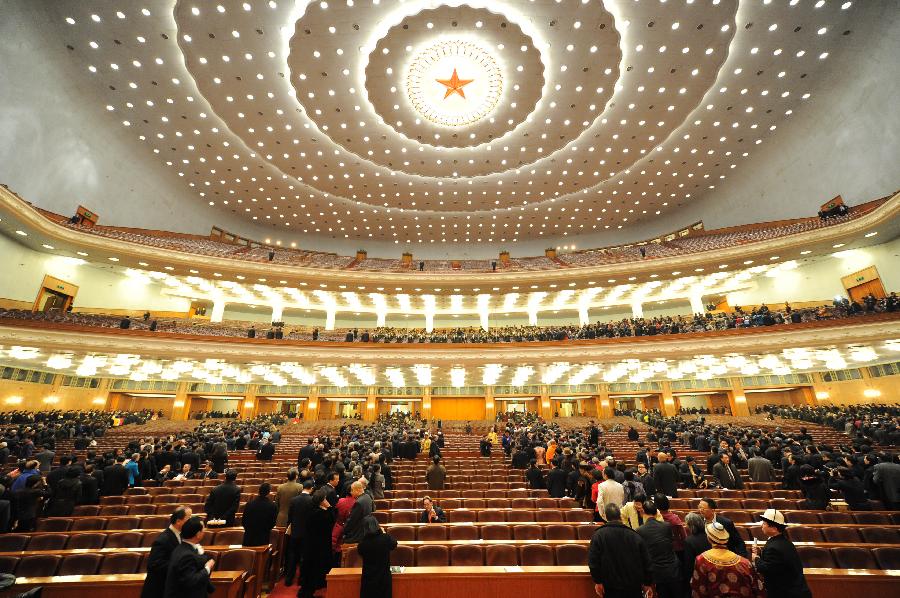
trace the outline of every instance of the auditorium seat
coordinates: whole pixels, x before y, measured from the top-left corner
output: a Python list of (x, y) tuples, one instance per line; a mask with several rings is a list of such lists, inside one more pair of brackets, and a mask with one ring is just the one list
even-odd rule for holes
[(66, 534), (40, 534), (32, 536), (28, 544), (28, 551), (51, 550), (63, 550), (69, 537)]
[(18, 563), (19, 557), (10, 555), (6, 555), (4, 556), (0, 556), (0, 573), (5, 574), (11, 575), (15, 575), (15, 570)]
[(385, 524), (390, 522), (391, 515), (387, 512), (383, 511), (376, 511), (372, 513), (372, 514), (376, 520), (380, 524)]
[[(114, 505), (105, 505), (101, 506), (99, 514), (101, 516), (113, 516), (126, 515), (128, 510), (128, 506), (121, 504)], [(113, 498), (111, 497), (105, 497), (108, 498)]]
[(30, 538), (30, 536), (22, 534), (11, 534), (0, 534), (0, 552), (15, 552), (25, 550)]
[(152, 515), (141, 518), (140, 527), (143, 529), (157, 529), (162, 530), (169, 526), (170, 519), (170, 515)]
[(507, 521), (512, 522), (531, 522), (535, 521), (534, 511), (528, 510), (514, 510), (507, 512)]
[[(442, 541), (447, 539), (447, 526), (436, 524), (432, 524), (418, 527), (417, 538), (420, 541)], [(393, 530), (390, 532), (392, 536), (394, 535)]]
[(533, 509), (535, 506), (533, 500), (525, 498), (515, 498), (510, 500), (510, 504), (511, 508), (516, 509)]
[(446, 546), (442, 545), (424, 545), (417, 548), (416, 553), (416, 564), (420, 567), (436, 567), (449, 565), (449, 552)]
[(157, 506), (149, 504), (140, 504), (138, 505), (133, 505), (129, 506), (128, 513), (130, 515), (155, 515), (157, 510)]
[(835, 511), (826, 511), (818, 513), (819, 520), (822, 524), (833, 525), (851, 525), (854, 523), (854, 519), (851, 513)]
[(548, 525), (544, 531), (546, 540), (576, 540), (576, 532), (572, 525)]
[[(255, 592), (249, 592), (248, 589), (254, 589), (257, 583), (261, 583), (253, 573), (256, 554), (253, 550), (245, 549), (233, 549), (222, 552), (216, 560), (216, 566), (223, 571), (245, 571), (245, 596), (255, 595)], [(137, 563), (135, 563), (135, 570), (137, 567)]]
[(93, 553), (86, 553), (82, 554), (69, 554), (64, 556), (57, 572), (57, 575), (92, 575), (96, 574), (103, 558), (103, 554)]
[(861, 539), (858, 531), (854, 528), (837, 526), (833, 527), (829, 526), (820, 529), (825, 542), (834, 543), (847, 543), (851, 544), (860, 543)]
[(390, 535), (399, 542), (402, 541), (414, 541), (416, 538), (416, 532), (414, 527), (410, 526), (393, 526), (390, 531)]
[(241, 545), (243, 541), (243, 530), (239, 529), (223, 529), (215, 532), (214, 538), (211, 538), (211, 543), (218, 545)]
[(817, 514), (813, 512), (799, 511), (792, 511), (785, 514), (785, 520), (787, 523), (802, 524), (819, 524), (819, 520)]
[(542, 528), (536, 525), (518, 525), (513, 528), (513, 536), (515, 540), (539, 540), (543, 539)]
[(486, 525), (481, 527), (481, 538), (485, 540), (507, 540), (511, 539), (511, 531), (508, 525)]
[(745, 499), (741, 501), (743, 509), (748, 510), (758, 511), (762, 512), (769, 508), (769, 500), (765, 499)]
[[(102, 562), (99, 567), (98, 574), (132, 574), (137, 572), (141, 559), (141, 554), (132, 552), (119, 552), (105, 555)], [(218, 562), (216, 564), (223, 570), (232, 570)]]
[(555, 547), (555, 557), (557, 565), (562, 566), (585, 566), (587, 562), (588, 547), (582, 544), (563, 544)]
[(753, 516), (750, 512), (746, 511), (738, 511), (726, 510), (722, 511), (722, 515), (727, 518), (732, 520), (733, 523), (753, 523)]
[(42, 532), (61, 532), (68, 531), (72, 525), (73, 519), (69, 518), (53, 517), (48, 518), (41, 518), (37, 520), (35, 531)]
[(519, 564), (517, 551), (514, 546), (501, 544), (499, 545), (488, 545), (485, 549), (485, 564), (488, 566), (515, 566)]
[(872, 549), (872, 552), (878, 564), (880, 569), (900, 569), (900, 546), (896, 547), (880, 547)]
[[(448, 513), (448, 521), (452, 523), (466, 522), (473, 523), (476, 521), (476, 512), (474, 511), (459, 510)], [(398, 522), (392, 519), (392, 522)]]
[(874, 556), (869, 549), (860, 547), (833, 547), (832, 554), (838, 567), (844, 569), (878, 569), (878, 564)]
[(575, 509), (564, 512), (566, 522), (589, 522), (593, 521), (593, 513), (586, 509)]
[(785, 534), (791, 542), (822, 542), (822, 534), (817, 527), (790, 526)]
[(474, 526), (449, 526), (449, 540), (453, 541), (466, 540), (475, 540), (479, 539), (479, 530)]
[(598, 529), (598, 526), (592, 525), (582, 525), (576, 527), (577, 539), (582, 540), (591, 540), (595, 531)]
[(797, 546), (797, 550), (804, 567), (809, 568), (835, 568), (835, 562), (828, 548), (813, 546)]
[(555, 566), (554, 556), (553, 547), (545, 544), (531, 544), (520, 547), (520, 564), (524, 566)]
[(105, 529), (108, 530), (125, 530), (138, 529), (139, 527), (140, 518), (136, 516), (128, 516), (124, 517), (117, 517), (108, 520)]
[(18, 577), (42, 577), (55, 575), (61, 561), (61, 557), (57, 555), (45, 554), (41, 555), (31, 555), (20, 558), (14, 574)]
[(862, 541), (867, 543), (900, 544), (900, 534), (896, 529), (873, 527), (863, 527), (858, 530), (862, 537)]
[(135, 548), (140, 546), (142, 539), (142, 534), (138, 532), (123, 532), (119, 533), (108, 534), (105, 546), (107, 548)]
[(77, 534), (70, 537), (66, 546), (67, 549), (99, 549), (103, 547), (106, 541), (106, 534), (102, 533), (86, 533), (82, 534)]
[(486, 510), (477, 512), (477, 522), (506, 522), (506, 514), (504, 511), (490, 510)]
[(866, 525), (886, 525), (897, 524), (897, 521), (892, 522), (892, 517), (898, 514), (892, 514), (890, 517), (883, 513), (861, 511), (857, 511), (852, 513), (854, 519), (857, 524)]
[(481, 547), (476, 545), (468, 544), (452, 546), (450, 555), (452, 566), (483, 566), (484, 562), (484, 555)]
[(100, 507), (99, 505), (79, 505), (74, 508), (73, 513), (73, 517), (94, 516), (99, 515)]
[(79, 518), (74, 519), (70, 531), (92, 531), (103, 530), (106, 524), (106, 520), (98, 517), (91, 517)]
[(419, 513), (412, 511), (392, 511), (390, 515), (391, 515), (391, 523), (402, 523), (407, 524), (412, 523), (416, 523), (418, 520)]
[(402, 566), (411, 567), (415, 566), (415, 550), (413, 547), (405, 545), (398, 545), (395, 550), (392, 551), (390, 555), (390, 562), (392, 566)]
[(538, 510), (536, 513), (536, 522), (560, 522), (564, 521), (563, 512), (555, 509), (551, 510)]
[(412, 500), (401, 498), (397, 498), (399, 499), (394, 499), (391, 508), (394, 509), (411, 509), (415, 508)]

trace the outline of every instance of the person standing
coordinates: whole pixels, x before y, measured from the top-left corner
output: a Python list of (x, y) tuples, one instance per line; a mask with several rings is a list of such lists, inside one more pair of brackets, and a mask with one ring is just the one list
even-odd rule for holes
[(327, 492), (323, 486), (312, 495), (312, 507), (307, 520), (305, 535), (303, 542), (303, 553), (301, 567), (301, 588), (298, 594), (298, 598), (312, 598), (315, 591), (326, 587), (326, 577), (332, 566), (332, 554), (331, 545), (332, 533), (335, 521), (335, 514), (334, 509), (328, 501)]
[(298, 476), (298, 470), (292, 467), (288, 472), (287, 477), (287, 481), (279, 485), (276, 492), (275, 503), (277, 510), (276, 526), (283, 527), (288, 524), (288, 518), (290, 503), (302, 490), (302, 486), (296, 481)]
[(657, 508), (653, 501), (646, 501), (642, 507), (649, 518), (636, 530), (644, 541), (650, 557), (652, 576), (659, 598), (681, 598), (680, 566), (674, 550), (672, 526), (668, 522), (656, 520)]
[(129, 474), (124, 465), (125, 457), (121, 455), (116, 457), (115, 464), (103, 468), (103, 481), (101, 494), (104, 496), (122, 496), (129, 485)]
[(236, 484), (237, 472), (233, 470), (227, 470), (224, 483), (214, 487), (205, 501), (205, 510), (209, 520), (224, 520), (226, 528), (234, 526), (235, 517), (239, 506), (241, 490)]
[(721, 487), (732, 490), (739, 490), (743, 489), (743, 482), (737, 469), (731, 462), (731, 458), (730, 453), (721, 453), (719, 462), (715, 464), (712, 471), (713, 475), (717, 478)]
[(443, 490), (447, 474), (446, 469), (440, 462), (441, 458), (436, 454), (433, 459), (433, 463), (426, 468), (426, 479), (429, 490)]
[(754, 482), (772, 482), (776, 481), (774, 466), (770, 460), (762, 456), (756, 455), (748, 459), (748, 468), (750, 480)]
[(244, 529), (244, 534), (242, 542), (242, 546), (264, 546), (271, 543), (271, 530), (275, 527), (277, 518), (277, 506), (269, 499), (270, 489), (270, 483), (261, 483), (257, 497), (247, 502), (244, 508), (242, 519), (242, 525)]
[(813, 598), (804, 576), (802, 563), (794, 545), (783, 535), (786, 528), (783, 513), (774, 509), (768, 509), (761, 515), (762, 531), (768, 538), (761, 552), (754, 543), (752, 550), (753, 564), (763, 579), (768, 598)]
[[(667, 453), (660, 451), (657, 456), (658, 461), (653, 468), (653, 478), (655, 490), (673, 498), (677, 497), (677, 488), (680, 475), (676, 467), (672, 464), (668, 462), (668, 457)], [(647, 489), (645, 483), (645, 492), (650, 492)]]
[(706, 524), (705, 531), (712, 548), (703, 553), (695, 559), (694, 571), (691, 581), (692, 596), (712, 597), (717, 596), (736, 596), (752, 598), (765, 598), (766, 594), (761, 579), (748, 560), (728, 549), (729, 533), (718, 521)]
[(605, 506), (604, 515), (607, 523), (595, 531), (591, 540), (588, 553), (588, 566), (595, 585), (595, 593), (602, 598), (642, 598), (642, 589), (648, 589), (652, 582), (652, 573), (649, 553), (645, 542), (637, 532), (620, 523), (621, 515), (619, 507), (616, 503), (610, 503)]
[(157, 598), (162, 595), (165, 589), (168, 567), (173, 551), (181, 542), (181, 530), (185, 523), (191, 518), (192, 512), (189, 507), (177, 507), (170, 517), (170, 525), (153, 541), (147, 563), (147, 571), (140, 598)]
[(383, 532), (374, 517), (370, 515), (363, 520), (364, 536), (357, 546), (357, 550), (363, 561), (360, 590), (360, 598), (392, 598), (392, 582), (390, 566), (390, 554), (397, 546), (397, 542), (392, 536)]
[(688, 532), (688, 536), (685, 540), (685, 547), (682, 562), (682, 587), (686, 595), (690, 595), (690, 585), (693, 574), (696, 558), (711, 548), (709, 541), (706, 536), (705, 529), (705, 522), (702, 516), (697, 513), (691, 512), (686, 515), (685, 520), (685, 524)]
[(166, 575), (163, 598), (206, 598), (207, 594), (211, 593), (215, 590), (210, 581), (211, 572), (215, 561), (204, 556), (204, 550), (200, 543), (204, 533), (204, 526), (202, 521), (199, 517), (193, 516), (184, 523), (181, 530), (181, 542), (172, 552)]
[(291, 500), (289, 508), (287, 534), (288, 538), (284, 569), (285, 585), (289, 587), (293, 584), (295, 574), (302, 561), (303, 549), (303, 541), (306, 530), (306, 522), (313, 506), (311, 498), (314, 483), (311, 479), (303, 482), (302, 492)]
[(723, 526), (729, 536), (728, 545), (728, 549), (736, 554), (746, 557), (748, 556), (745, 544), (731, 520), (721, 515), (716, 513), (717, 504), (714, 499), (706, 497), (700, 500), (698, 510), (699, 514), (704, 518), (706, 525), (716, 522)]
[(335, 523), (332, 533), (332, 550), (334, 554), (334, 566), (340, 567), (341, 565), (344, 530), (356, 502), (357, 498), (361, 492), (361, 485), (357, 482), (351, 485), (351, 491), (349, 495), (339, 499), (335, 507), (336, 513)]

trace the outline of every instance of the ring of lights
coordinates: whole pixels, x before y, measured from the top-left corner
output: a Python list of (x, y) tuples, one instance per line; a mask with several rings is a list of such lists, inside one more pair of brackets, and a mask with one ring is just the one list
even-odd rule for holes
[[(492, 111), (501, 97), (503, 89), (503, 77), (496, 61), (487, 51), (476, 44), (464, 41), (450, 40), (433, 44), (415, 56), (407, 69), (405, 78), (407, 95), (414, 108), (427, 120), (448, 127), (464, 127), (475, 123)], [(467, 72), (465, 76), (473, 78), (461, 80), (466, 87), (449, 87), (436, 77), (451, 68), (456, 72), (458, 62), (462, 62)], [(446, 89), (443, 98), (437, 99), (433, 90), (439, 88), (434, 84), (443, 85)]]

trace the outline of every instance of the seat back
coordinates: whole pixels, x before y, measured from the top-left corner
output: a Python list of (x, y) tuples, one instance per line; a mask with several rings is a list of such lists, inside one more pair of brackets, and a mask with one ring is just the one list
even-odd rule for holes
[(546, 540), (576, 540), (576, 532), (574, 527), (569, 525), (549, 525), (544, 530)]
[(127, 530), (138, 529), (140, 520), (140, 518), (136, 516), (128, 516), (124, 517), (118, 517), (109, 519), (106, 526), (105, 530)]
[(575, 509), (564, 512), (565, 520), (569, 522), (589, 522), (593, 521), (593, 513), (586, 509)]
[(818, 513), (819, 520), (823, 524), (854, 525), (854, 520), (853, 515), (847, 512), (829, 511)]
[(453, 541), (464, 540), (475, 540), (479, 539), (479, 529), (474, 526), (448, 526), (449, 534), (449, 540)]
[(107, 522), (106, 518), (88, 516), (88, 517), (74, 519), (70, 531), (88, 531), (101, 530), (105, 529)]
[(859, 543), (861, 539), (857, 529), (849, 527), (842, 527), (836, 526), (834, 527), (826, 527), (821, 529), (822, 534), (826, 542), (835, 543)]
[(99, 549), (103, 547), (106, 541), (106, 534), (102, 533), (86, 533), (82, 534), (75, 534), (70, 537), (66, 545), (67, 549)]
[(835, 564), (834, 560), (829, 549), (823, 547), (811, 546), (798, 546), (797, 551), (804, 567), (811, 568), (834, 568)]
[(838, 567), (844, 569), (878, 569), (878, 564), (874, 556), (868, 548), (858, 547), (836, 547), (832, 549), (833, 557)]
[(587, 547), (582, 544), (563, 544), (555, 547), (555, 554), (557, 566), (585, 566), (587, 562)]
[(391, 523), (415, 523), (418, 519), (418, 513), (414, 511), (391, 511)]
[(54, 517), (38, 519), (36, 524), (35, 531), (42, 532), (64, 532), (69, 530), (73, 520), (72, 518)]
[(900, 546), (896, 547), (881, 547), (872, 549), (872, 552), (880, 569), (900, 569)]
[(488, 566), (515, 566), (519, 564), (517, 551), (515, 546), (500, 544), (498, 545), (489, 545), (485, 547), (485, 564)]
[[(420, 541), (442, 541), (447, 539), (447, 527), (439, 524), (432, 524), (430, 525), (422, 526), (418, 528), (417, 539)], [(400, 540), (394, 533), (394, 527), (390, 533), (394, 538)]]
[(85, 553), (83, 554), (69, 554), (64, 556), (57, 572), (58, 575), (95, 575), (103, 558), (102, 554), (92, 553)]
[(477, 522), (506, 522), (506, 514), (504, 511), (494, 510), (486, 510), (477, 512)]
[(554, 552), (551, 546), (544, 544), (528, 544), (519, 548), (521, 566), (546, 566), (551, 567), (555, 565)]
[(244, 549), (232, 549), (221, 552), (216, 564), (220, 571), (243, 571), (252, 572), (254, 568), (255, 554), (254, 550)]
[(416, 563), (418, 567), (441, 566), (449, 566), (449, 552), (446, 545), (421, 545), (416, 551)]
[(819, 520), (816, 513), (803, 511), (791, 511), (785, 514), (785, 521), (788, 523), (811, 524), (819, 524)]
[(44, 554), (42, 555), (31, 555), (20, 558), (17, 566), (15, 575), (18, 577), (42, 577), (55, 575), (61, 561), (61, 557), (57, 555)]
[(788, 539), (794, 542), (822, 542), (823, 538), (819, 528), (814, 528), (798, 526), (790, 526), (785, 532)]
[(404, 545), (398, 545), (390, 554), (390, 562), (392, 566), (402, 566), (411, 567), (415, 566), (415, 550), (412, 546)]
[(453, 546), (451, 550), (451, 562), (453, 566), (482, 566), (484, 563), (484, 555), (481, 547), (476, 545), (468, 544), (459, 545)]
[(852, 513), (854, 519), (857, 524), (868, 525), (888, 525), (892, 524), (891, 518), (887, 515), (883, 513), (859, 511)]
[(536, 522), (560, 522), (564, 521), (563, 512), (557, 509), (547, 509), (545, 510), (538, 510), (536, 513)]
[(511, 538), (511, 534), (509, 526), (503, 525), (486, 525), (481, 527), (481, 538), (485, 540), (508, 540)]
[(410, 526), (393, 526), (391, 529), (390, 534), (396, 541), (415, 541), (416, 537), (416, 531), (414, 527)]
[(120, 532), (118, 533), (108, 534), (105, 546), (107, 548), (139, 548), (142, 541), (142, 534), (139, 532)]
[(900, 544), (900, 534), (896, 529), (875, 527), (863, 527), (858, 530), (862, 537), (862, 541), (868, 543)]
[(243, 530), (239, 529), (224, 529), (222, 530), (218, 530), (215, 534), (215, 545), (241, 545), (243, 542)]
[(27, 548), (29, 551), (48, 550), (63, 550), (69, 537), (64, 534), (49, 534), (39, 534), (32, 536)]
[(16, 552), (24, 550), (28, 543), (30, 538), (30, 536), (23, 534), (0, 534), (0, 552)]
[(518, 525), (513, 528), (513, 537), (517, 540), (539, 540), (543, 539), (542, 527), (535, 525)]

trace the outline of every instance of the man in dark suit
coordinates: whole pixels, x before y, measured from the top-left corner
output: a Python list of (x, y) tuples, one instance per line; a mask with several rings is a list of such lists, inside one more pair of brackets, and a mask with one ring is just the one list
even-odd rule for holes
[(721, 487), (733, 490), (741, 490), (744, 486), (740, 474), (735, 466), (731, 462), (731, 456), (727, 453), (722, 453), (720, 457), (720, 461), (714, 465), (712, 473), (717, 479)]
[(272, 461), (275, 451), (275, 445), (268, 440), (269, 439), (264, 439), (261, 444), (257, 452), (256, 456), (257, 460)]
[(227, 470), (224, 483), (213, 488), (205, 502), (205, 509), (208, 520), (224, 520), (227, 527), (233, 526), (236, 514), (239, 506), (241, 490), (235, 482), (238, 473), (234, 470)]
[(763, 456), (752, 456), (748, 461), (748, 470), (751, 481), (756, 482), (771, 482), (775, 481), (775, 471), (771, 461)]
[(707, 524), (717, 521), (728, 531), (729, 537), (727, 545), (727, 549), (747, 559), (748, 555), (743, 537), (739, 533), (731, 520), (716, 513), (717, 504), (713, 498), (702, 498), (699, 502), (698, 511)]
[(116, 462), (112, 465), (106, 467), (103, 471), (103, 483), (101, 492), (103, 496), (119, 496), (123, 495), (129, 484), (129, 479), (128, 472), (124, 466), (125, 457), (121, 455), (116, 458)]
[(264, 546), (270, 543), (271, 530), (275, 527), (277, 516), (277, 507), (269, 498), (271, 488), (269, 483), (264, 483), (260, 485), (257, 497), (251, 500), (245, 505), (242, 520), (242, 525), (244, 529), (243, 546)]
[(660, 598), (676, 597), (681, 595), (680, 564), (674, 550), (673, 528), (669, 523), (655, 518), (657, 514), (657, 508), (653, 501), (645, 501), (643, 507), (648, 519), (636, 530), (644, 541), (650, 556), (651, 571), (653, 580)]
[(550, 498), (564, 498), (567, 484), (567, 475), (559, 466), (558, 460), (554, 459), (551, 463), (551, 468), (546, 479), (546, 484)]
[(291, 586), (303, 553), (303, 541), (306, 528), (306, 523), (313, 506), (311, 500), (314, 484), (313, 480), (305, 480), (301, 492), (291, 500), (288, 511), (289, 533), (289, 540), (285, 558), (285, 586)]
[(211, 479), (213, 480), (218, 479), (218, 473), (213, 469), (211, 461), (208, 460), (204, 462), (204, 466), (203, 470), (196, 473), (193, 479)]
[(140, 598), (156, 598), (164, 593), (169, 562), (175, 549), (181, 542), (180, 538), (182, 527), (190, 518), (192, 513), (189, 507), (179, 507), (171, 514), (169, 527), (160, 534), (153, 542), (147, 564), (147, 572)]
[(446, 523), (447, 518), (442, 508), (434, 504), (430, 497), (426, 496), (423, 500), (423, 510), (420, 515), (419, 523)]
[(754, 543), (752, 550), (752, 562), (763, 578), (768, 598), (811, 598), (812, 595), (804, 577), (802, 563), (794, 545), (783, 535), (786, 528), (783, 513), (774, 509), (767, 509), (761, 517), (762, 531), (769, 538), (760, 553)]
[(164, 589), (163, 598), (204, 598), (215, 590), (210, 581), (210, 575), (214, 564), (213, 560), (203, 556), (203, 549), (199, 542), (202, 540), (204, 527), (202, 520), (198, 517), (191, 517), (183, 524), (181, 532), (181, 543), (173, 550), (167, 571)]
[(79, 478), (82, 485), (82, 489), (81, 498), (78, 504), (85, 505), (94, 505), (99, 504), (99, 484), (98, 480), (94, 475), (94, 465), (88, 462), (84, 467), (84, 469)]
[(660, 451), (657, 456), (659, 461), (653, 466), (653, 479), (657, 492), (662, 492), (668, 496), (673, 498), (677, 497), (677, 487), (680, 476), (678, 470), (673, 464), (668, 462), (668, 454), (664, 452)]

